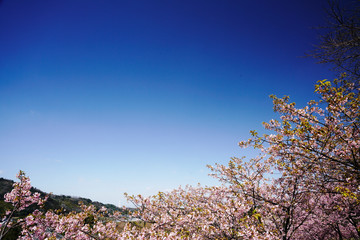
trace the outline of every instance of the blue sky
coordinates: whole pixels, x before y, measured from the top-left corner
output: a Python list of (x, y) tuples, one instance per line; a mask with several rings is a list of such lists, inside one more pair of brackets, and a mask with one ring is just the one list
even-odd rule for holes
[(249, 137), (249, 130), (262, 128), (261, 123), (275, 117), (269, 94), (288, 95), (301, 106), (314, 97), (314, 85), (317, 80), (334, 77), (326, 66), (318, 65), (312, 58), (302, 58), (318, 41), (318, 32), (314, 27), (325, 24), (326, 17), (324, 11), (328, 1), (251, 0), (147, 1), (88, 1), (81, 0), (45, 1), (3, 0), (0, 5), (0, 177), (14, 179), (19, 169), (24, 170), (37, 188), (57, 194), (80, 196), (107, 203), (124, 204), (123, 192), (147, 195), (189, 184), (211, 185), (217, 183), (208, 175), (207, 164), (227, 163), (231, 156), (253, 155), (253, 151), (240, 149), (236, 143)]

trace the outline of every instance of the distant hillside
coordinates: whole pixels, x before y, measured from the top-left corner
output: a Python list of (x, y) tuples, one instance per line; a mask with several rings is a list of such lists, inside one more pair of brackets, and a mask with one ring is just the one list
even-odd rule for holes
[[(121, 211), (121, 209), (112, 204), (105, 204), (85, 198), (78, 197), (74, 197), (62, 195), (50, 195), (50, 196), (45, 205), (45, 210), (53, 209), (54, 210), (61, 209), (65, 212), (69, 212), (74, 211), (78, 212), (81, 210), (79, 203), (82, 202), (87, 205), (91, 204), (99, 208), (103, 206), (107, 208), (108, 210), (112, 211), (114, 210)], [(4, 214), (5, 209), (11, 205), (4, 202), (4, 195), (12, 190), (14, 181), (2, 178), (0, 178), (0, 216)], [(25, 210), (21, 212), (20, 216), (26, 216), (37, 208), (36, 204), (32, 206)], [(31, 190), (33, 192), (38, 192), (44, 197), (47, 193), (44, 192), (33, 187)]]

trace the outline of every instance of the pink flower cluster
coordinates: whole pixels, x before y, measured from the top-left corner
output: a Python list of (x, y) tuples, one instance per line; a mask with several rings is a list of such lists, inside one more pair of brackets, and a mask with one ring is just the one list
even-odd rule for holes
[(40, 198), (40, 194), (36, 192), (31, 194), (31, 189), (30, 178), (26, 177), (24, 172), (20, 171), (16, 177), (21, 181), (14, 183), (13, 187), (14, 187), (12, 191), (4, 195), (5, 202), (11, 203), (13, 207), (12, 210), (7, 210), (1, 220), (0, 225), (0, 239), (5, 236), (9, 229), (14, 226), (22, 224), (22, 220), (13, 221), (14, 214), (24, 209), (33, 204), (41, 205), (47, 200), (47, 196), (44, 199)]
[(13, 190), (9, 193), (5, 194), (4, 199), (5, 197), (5, 202), (9, 202), (13, 205), (16, 210), (16, 211), (20, 211), (35, 203), (35, 204), (42, 205), (46, 199), (42, 199), (40, 198), (40, 194), (36, 192), (32, 194), (30, 190), (31, 188), (30, 180), (27, 176), (26, 178), (24, 171), (20, 171), (17, 176), (17, 178), (21, 180), (18, 182), (14, 183)]

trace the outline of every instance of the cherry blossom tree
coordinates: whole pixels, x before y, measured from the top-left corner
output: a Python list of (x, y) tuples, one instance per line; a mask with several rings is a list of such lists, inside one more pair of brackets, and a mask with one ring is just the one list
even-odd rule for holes
[(244, 197), (224, 186), (218, 187), (192, 187), (188, 186), (184, 189), (180, 188), (168, 193), (161, 193), (150, 198), (144, 198), (140, 196), (128, 198), (140, 209), (133, 215), (146, 222), (151, 223), (151, 227), (144, 229), (150, 237), (159, 236), (172, 236), (176, 239), (272, 239), (272, 234), (267, 231), (260, 218), (260, 216), (253, 207), (253, 203), (249, 201)]
[[(317, 229), (331, 229), (333, 235), (340, 239), (344, 237), (360, 237), (360, 211), (359, 207), (360, 199), (360, 190), (359, 186), (360, 174), (360, 114), (359, 110), (360, 104), (359, 88), (353, 83), (348, 82), (344, 78), (336, 80), (332, 83), (326, 80), (317, 82), (316, 91), (322, 98), (318, 101), (311, 101), (303, 108), (296, 108), (294, 103), (289, 103), (289, 97), (278, 98), (272, 95), (274, 103), (274, 110), (280, 114), (281, 121), (272, 120), (268, 123), (264, 123), (265, 128), (276, 134), (259, 136), (256, 131), (252, 131), (253, 137), (247, 141), (240, 142), (240, 146), (245, 147), (252, 146), (260, 150), (267, 156), (267, 160), (282, 176), (277, 180), (289, 179), (298, 181), (303, 191), (309, 193), (312, 198), (317, 199), (317, 204), (313, 208), (313, 222), (322, 219), (322, 226)], [(312, 224), (312, 229), (317, 225)], [(312, 221), (306, 221), (304, 225)]]
[(9, 193), (5, 194), (4, 199), (5, 197), (5, 202), (8, 202), (12, 204), (12, 210), (7, 210), (5, 214), (2, 218), (0, 224), (0, 239), (2, 239), (8, 232), (11, 228), (24, 224), (22, 219), (14, 221), (14, 216), (16, 213), (21, 211), (33, 204), (43, 205), (47, 198), (44, 199), (40, 198), (40, 193), (31, 193), (30, 188), (31, 190), (30, 178), (26, 177), (24, 172), (20, 171), (17, 176), (20, 181), (13, 184), (13, 190)]
[[(279, 98), (272, 96), (274, 103), (274, 110), (280, 113), (281, 122), (274, 120), (264, 124), (265, 128), (276, 133), (260, 137), (255, 134), (253, 138), (245, 142), (240, 142), (241, 147), (251, 144), (267, 153), (270, 161), (274, 162), (283, 175), (294, 175), (303, 176), (312, 191), (340, 192), (345, 196), (355, 199), (359, 199), (360, 164), (360, 113), (359, 109), (360, 103), (359, 88), (354, 88), (354, 84), (341, 79), (334, 81), (340, 86), (333, 86), (330, 81), (320, 81), (315, 90), (322, 96), (320, 101), (310, 101), (306, 107), (299, 109), (295, 108), (295, 103), (288, 103), (289, 97)], [(318, 105), (325, 105), (326, 109), (321, 109)], [(263, 144), (268, 144), (267, 148)]]

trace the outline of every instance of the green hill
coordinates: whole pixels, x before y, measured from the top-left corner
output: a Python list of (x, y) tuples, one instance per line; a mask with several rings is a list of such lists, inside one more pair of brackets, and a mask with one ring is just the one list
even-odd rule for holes
[[(55, 195), (51, 194), (45, 204), (45, 210), (51, 210), (49, 209), (56, 210), (61, 209), (65, 212), (70, 212), (74, 211), (78, 212), (81, 211), (80, 202), (81, 202), (87, 205), (93, 205), (98, 208), (105, 207), (110, 211), (121, 211), (121, 209), (112, 204), (105, 204), (85, 198), (80, 197), (76, 197), (61, 195)], [(11, 204), (4, 202), (4, 195), (12, 190), (14, 181), (2, 178), (0, 178), (0, 216), (4, 215), (5, 209), (11, 208)], [(25, 216), (34, 211), (38, 206), (32, 205), (27, 209), (19, 213), (19, 217)], [(33, 187), (31, 190), (33, 192), (39, 192), (43, 198), (47, 193)]]

